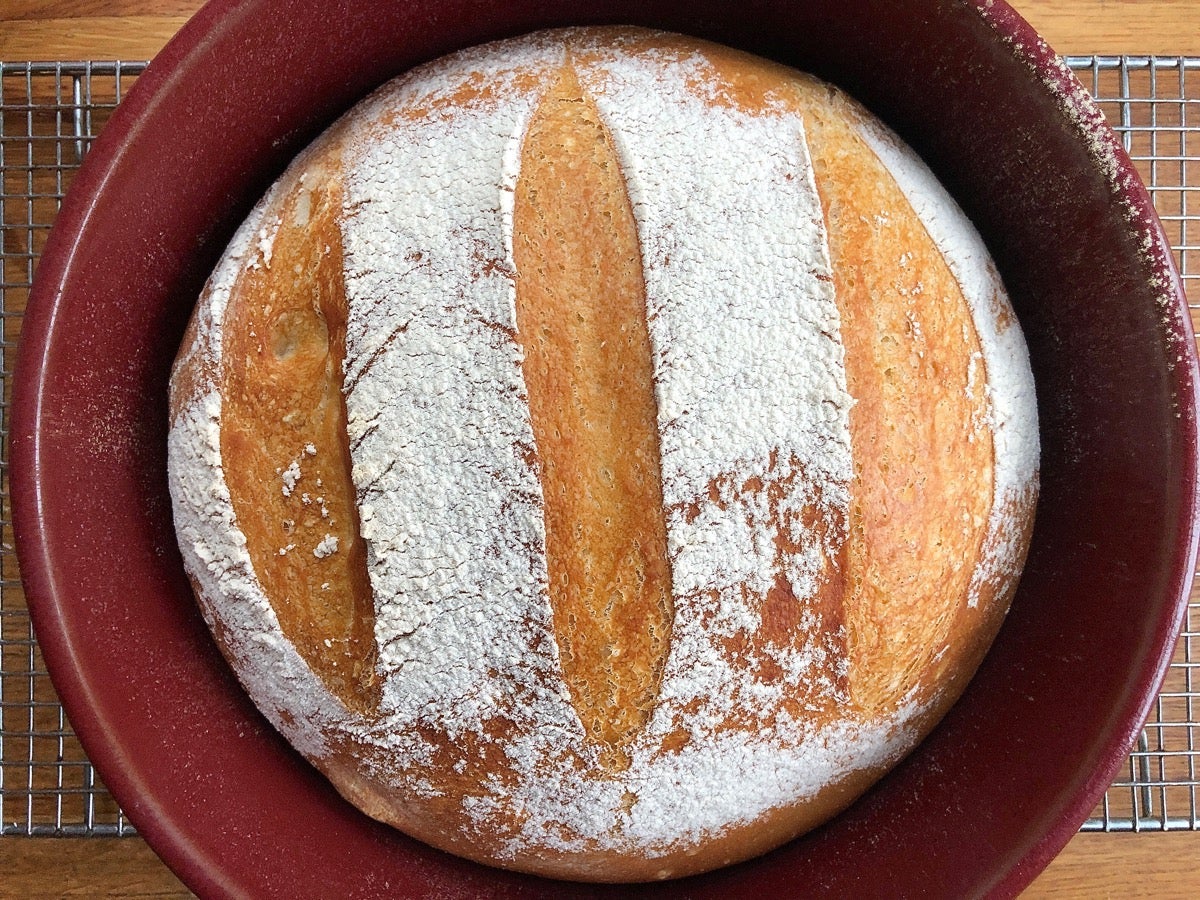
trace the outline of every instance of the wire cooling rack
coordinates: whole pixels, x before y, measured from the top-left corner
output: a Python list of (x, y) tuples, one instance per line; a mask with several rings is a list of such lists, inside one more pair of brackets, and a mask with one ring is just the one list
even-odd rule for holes
[(9, 492), (8, 442), (12, 371), (24, 308), (36, 266), (62, 197), (91, 142), (143, 66), (115, 63), (0, 63), (0, 373), (4, 384), (0, 413), (0, 521), (3, 529), (0, 550), (0, 822), (3, 834), (120, 835), (134, 831), (99, 780), (66, 719), (51, 684), (30, 623), (13, 548)]
[[(1200, 322), (1200, 112), (1200, 57), (1071, 57), (1066, 60), (1085, 86), (1089, 88), (1144, 178), (1175, 253), (1194, 323)], [(1127, 763), (1083, 828), (1088, 831), (1143, 831), (1200, 830), (1200, 582), (1194, 577), (1186, 620), (1165, 682)]]
[[(12, 545), (7, 442), (12, 369), (22, 316), (37, 262), (62, 197), (91, 143), (144, 65), (140, 63), (0, 63), (0, 376), (4, 385), (0, 413), (0, 751), (0, 828), (4, 835), (123, 835), (135, 832), (97, 776), (68, 723), (51, 684), (30, 623)], [(1200, 309), (1200, 79), (1200, 58), (1070, 57), (1067, 62), (1096, 97), (1146, 181), (1175, 252), (1192, 310)], [(1166, 683), (1124, 769), (1082, 828), (1089, 831), (1200, 830), (1200, 593), (1194, 584), (1187, 618)]]

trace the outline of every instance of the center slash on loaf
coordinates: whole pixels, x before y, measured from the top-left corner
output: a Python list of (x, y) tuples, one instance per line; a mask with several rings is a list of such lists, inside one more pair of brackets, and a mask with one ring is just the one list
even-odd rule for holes
[(657, 414), (642, 262), (634, 216), (614, 145), (594, 103), (568, 63), (536, 108), (523, 141), (513, 209), (513, 256), (516, 267), (517, 322), (524, 353), (523, 368), (543, 490), (550, 600), (565, 680), (588, 736), (602, 746), (601, 760), (606, 769), (623, 770), (630, 764), (624, 745), (642, 728), (655, 704), (668, 651), (673, 611), (662, 488)]

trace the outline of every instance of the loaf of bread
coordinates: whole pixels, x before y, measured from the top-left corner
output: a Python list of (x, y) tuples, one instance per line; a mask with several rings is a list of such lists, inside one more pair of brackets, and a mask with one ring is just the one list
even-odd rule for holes
[(341, 119), (294, 162), (237, 233), (201, 297), (172, 375), (169, 468), (179, 544), (207, 622), (250, 696), (282, 734), (359, 809), (437, 847), (486, 863), (559, 878), (605, 881), (661, 879), (703, 871), (762, 853), (840, 812), (928, 733), (966, 686), (1003, 620), (1026, 554), (1037, 493), (1038, 440), (1033, 382), (1022, 337), (996, 271), (978, 235), (926, 167), (892, 133), (834, 87), (779, 65), (689, 38), (634, 29), (570, 29), (484, 46), (421, 67), (385, 86)]

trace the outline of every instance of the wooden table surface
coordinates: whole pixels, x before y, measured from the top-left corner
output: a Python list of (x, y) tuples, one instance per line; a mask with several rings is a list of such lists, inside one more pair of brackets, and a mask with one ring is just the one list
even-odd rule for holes
[[(140, 59), (152, 57), (202, 4), (199, 0), (0, 0), (0, 60), (65, 59)], [(11, 837), (0, 839), (0, 898), (47, 897), (184, 897), (191, 896), (140, 839), (56, 839)], [(1200, 898), (1200, 832), (1164, 834), (1079, 834), (1024, 895), (1033, 898)], [(1060, 54), (1135, 54), (1200, 55), (1200, 0), (1009, 0)]]

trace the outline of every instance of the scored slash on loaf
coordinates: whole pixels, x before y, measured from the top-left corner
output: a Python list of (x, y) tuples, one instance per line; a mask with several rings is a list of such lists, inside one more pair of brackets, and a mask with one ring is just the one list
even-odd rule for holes
[(1037, 428), (1032, 381), (1019, 328), (980, 237), (915, 155), (845, 95), (809, 76), (708, 43), (637, 29), (571, 29), (468, 50), (401, 76), (353, 109), (298, 158), (240, 228), (202, 296), (173, 373), (168, 463), (180, 546), (206, 620), (252, 698), (279, 730), (359, 808), (427, 842), (479, 861), (557, 877), (616, 881), (682, 876), (762, 853), (843, 809), (925, 735), (962, 691), (999, 627), (1024, 560), (1037, 492)]

